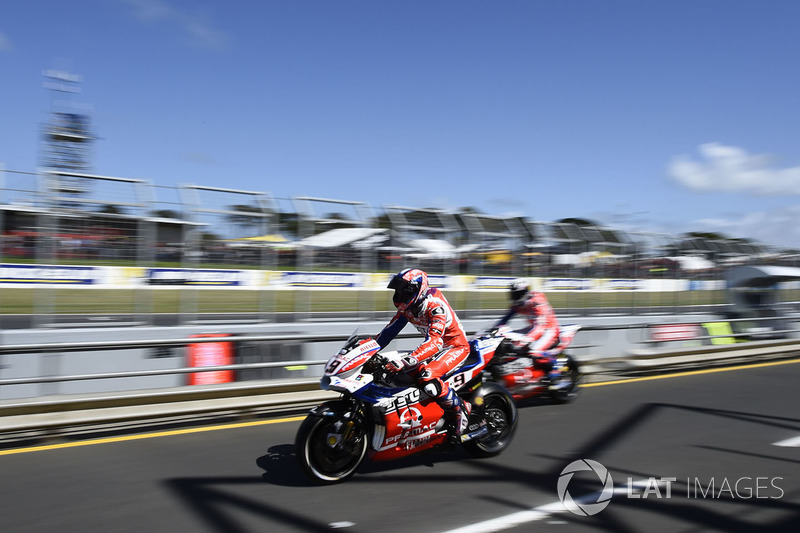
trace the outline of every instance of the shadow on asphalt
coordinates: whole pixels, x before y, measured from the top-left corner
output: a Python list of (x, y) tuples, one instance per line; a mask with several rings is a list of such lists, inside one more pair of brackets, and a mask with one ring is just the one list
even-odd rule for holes
[[(316, 485), (305, 477), (296, 461), (294, 444), (272, 446), (265, 455), (256, 459), (256, 463), (263, 471), (262, 476), (177, 478), (164, 481), (165, 486), (195, 514), (205, 520), (213, 531), (250, 531), (242, 521), (242, 513), (273, 524), (281, 524), (294, 530), (307, 532), (330, 531), (332, 525), (316, 520), (310, 512), (296, 512), (243, 493), (257, 493), (256, 486), (265, 483), (286, 487), (311, 487)], [(396, 461), (381, 463), (366, 462), (347, 483), (380, 484), (391, 483), (401, 487), (414, 483), (428, 483), (433, 491), (439, 483), (451, 481), (480, 483), (500, 481), (516, 485), (522, 490), (552, 492), (561, 473), (564, 455), (531, 453), (535, 457), (555, 459), (551, 468), (538, 469), (471, 458), (462, 450), (456, 449), (450, 452), (433, 452)], [(711, 506), (708, 502), (674, 498), (668, 505), (655, 499), (616, 499), (613, 508), (668, 520), (678, 517), (687, 530), (746, 532), (757, 530), (800, 532), (800, 505), (792, 501), (800, 491), (792, 487), (786, 491), (785, 499), (728, 501), (735, 508)], [(587, 436), (584, 443), (567, 455), (571, 457), (592, 457), (608, 451), (624, 441), (635, 430), (665, 412), (678, 411), (751, 424), (796, 429), (800, 426), (800, 419), (736, 411), (660, 403), (648, 403), (632, 407), (598, 433)], [(639, 530), (629, 521), (630, 513), (606, 512), (588, 517), (562, 514), (558, 517), (578, 527), (594, 531), (634, 532)], [(449, 461), (462, 461), (468, 469), (457, 473), (444, 473), (418, 469)], [(570, 484), (570, 490), (580, 494), (590, 494), (597, 491), (597, 480), (576, 478)], [(495, 494), (485, 493), (479, 497), (514, 511), (525, 510), (519, 503)], [(766, 509), (781, 514), (770, 522), (753, 515)]]
[[(474, 459), (459, 447), (450, 451), (444, 450), (436, 450), (396, 460), (375, 462), (366, 459), (352, 478), (348, 479), (347, 483), (363, 481), (378, 481), (386, 478), (361, 477), (373, 474), (401, 473), (405, 470), (421, 466), (433, 468), (436, 464)], [(300, 468), (296, 460), (294, 445), (290, 444), (284, 444), (271, 447), (266, 455), (259, 457), (255, 462), (263, 471), (262, 480), (273, 485), (292, 487), (313, 486), (319, 485), (307, 477)], [(419, 476), (415, 476), (414, 480), (419, 480)]]

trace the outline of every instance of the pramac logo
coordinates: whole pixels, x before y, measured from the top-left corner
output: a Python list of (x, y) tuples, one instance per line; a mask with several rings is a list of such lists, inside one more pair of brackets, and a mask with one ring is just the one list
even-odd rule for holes
[(415, 428), (421, 426), (422, 415), (420, 411), (415, 407), (409, 407), (400, 414), (400, 418), (399, 425), (402, 427), (411, 428)]

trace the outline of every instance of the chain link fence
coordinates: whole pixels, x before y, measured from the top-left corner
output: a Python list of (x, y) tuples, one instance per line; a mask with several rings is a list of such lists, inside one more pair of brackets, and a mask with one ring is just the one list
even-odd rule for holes
[[(83, 314), (103, 315), (108, 324), (153, 324), (156, 313), (177, 313), (181, 323), (275, 320), (280, 312), (294, 313), (293, 319), (320, 319), (328, 311), (354, 310), (364, 319), (392, 310), (385, 288), (389, 273), (414, 265), (430, 272), (435, 286), (449, 275), (463, 275), (474, 285), (447, 288), (447, 296), (458, 311), (505, 307), (504, 296), (500, 290), (509, 277), (524, 276), (540, 279), (556, 307), (656, 308), (671, 311), (681, 306), (724, 303), (724, 291), (692, 290), (643, 291), (642, 280), (671, 280), (691, 289), (707, 288), (706, 281), (724, 283), (727, 268), (741, 263), (798, 266), (800, 255), (741, 240), (675, 236), (609, 228), (574, 219), (553, 223), (537, 222), (517, 216), (494, 216), (467, 209), (457, 211), (389, 205), (376, 209), (362, 202), (309, 197), (275, 198), (268, 193), (187, 184), (174, 187), (152, 185), (148, 180), (59, 171), (21, 172), (0, 168), (0, 258), (4, 271), (0, 301), (0, 312), (33, 314), (36, 326), (64, 326)], [(87, 284), (86, 270), (102, 265), (113, 266), (120, 288), (110, 289)], [(36, 279), (54, 274), (36, 267), (58, 265), (58, 279)], [(604, 291), (597, 291), (593, 280), (605, 280)]]

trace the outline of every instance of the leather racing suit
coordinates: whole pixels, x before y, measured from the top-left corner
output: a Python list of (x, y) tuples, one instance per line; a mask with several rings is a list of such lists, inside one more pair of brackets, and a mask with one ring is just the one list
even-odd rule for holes
[(528, 295), (521, 304), (512, 306), (506, 314), (498, 322), (494, 327), (499, 327), (506, 324), (514, 315), (519, 314), (527, 317), (529, 323), (528, 327), (516, 331), (508, 337), (519, 347), (526, 346), (531, 354), (536, 355), (555, 346), (559, 339), (559, 324), (555, 312), (544, 294), (538, 291), (529, 291)]
[[(376, 339), (381, 348), (385, 348), (409, 322), (427, 338), (409, 355), (418, 362), (417, 367), (409, 372), (415, 378), (426, 393), (434, 398), (446, 412), (451, 411), (459, 416), (459, 433), (463, 428), (462, 418), (465, 422), (470, 407), (468, 403), (460, 399), (442, 378), (460, 366), (468, 356), (470, 348), (464, 329), (454, 311), (439, 289), (431, 288), (421, 301), (404, 312), (398, 311)], [(462, 407), (468, 412), (463, 414)]]

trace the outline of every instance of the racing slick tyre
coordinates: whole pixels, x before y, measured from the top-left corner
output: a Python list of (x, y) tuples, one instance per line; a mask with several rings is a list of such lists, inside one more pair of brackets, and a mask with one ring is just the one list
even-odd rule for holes
[(573, 401), (578, 395), (580, 387), (580, 382), (582, 377), (578, 363), (570, 356), (566, 356), (566, 361), (562, 369), (560, 376), (551, 383), (549, 391), (550, 396), (554, 402), (562, 404)]
[(368, 443), (366, 428), (361, 420), (347, 418), (338, 412), (327, 409), (319, 413), (312, 413), (302, 423), (295, 438), (295, 454), (301, 468), (310, 479), (321, 484), (329, 484), (341, 482), (352, 476), (363, 461), (367, 451)]
[(516, 430), (518, 411), (512, 396), (500, 385), (493, 383), (485, 383), (478, 390), (472, 401), (481, 419), (486, 422), (487, 434), (464, 443), (465, 450), (474, 457), (489, 457), (497, 455), (506, 449), (512, 441)]

